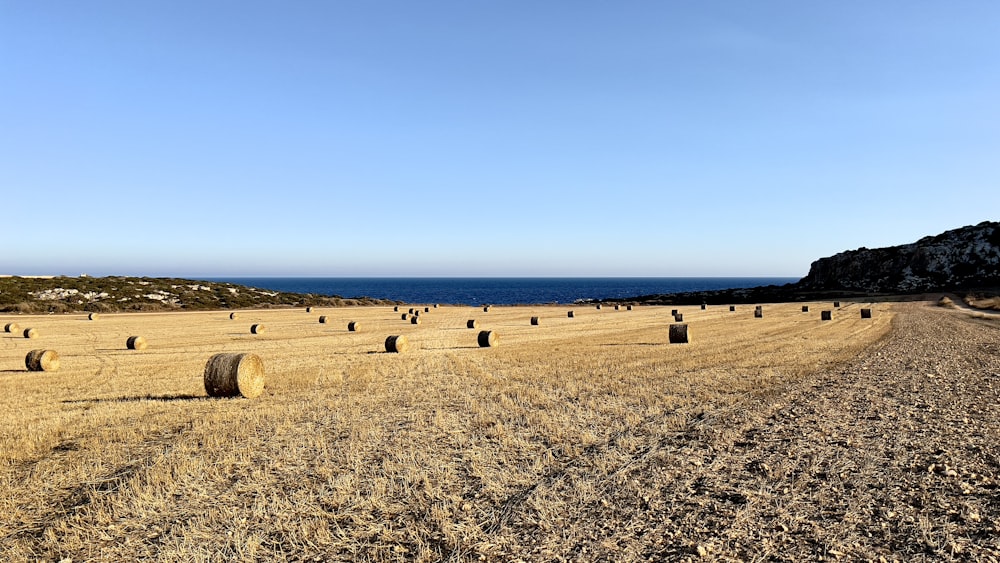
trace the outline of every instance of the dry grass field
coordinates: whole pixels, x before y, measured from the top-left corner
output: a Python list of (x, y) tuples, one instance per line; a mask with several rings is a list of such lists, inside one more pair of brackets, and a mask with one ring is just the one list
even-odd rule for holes
[[(36, 339), (0, 332), (0, 553), (4, 561), (104, 561), (569, 560), (782, 559), (781, 547), (752, 538), (718, 541), (720, 521), (684, 522), (685, 503), (731, 465), (745, 472), (752, 459), (725, 460), (738, 441), (733, 425), (755, 423), (845, 364), (867, 358), (892, 329), (896, 305), (844, 303), (838, 310), (827, 303), (765, 305), (763, 319), (753, 319), (753, 306), (678, 307), (690, 329), (690, 344), (668, 345), (669, 307), (554, 307), (432, 307), (415, 326), (388, 307), (239, 311), (237, 320), (222, 312), (104, 314), (92, 321), (85, 315), (2, 317), (39, 332)], [(255, 399), (210, 399), (201, 379), (208, 358), (218, 352), (255, 352), (268, 371), (265, 393)], [(725, 517), (726, 529), (754, 528), (749, 511), (755, 493), (718, 482), (721, 491), (700, 508)], [(26, 372), (25, 354), (40, 347), (58, 351), (62, 367), (56, 372)], [(798, 547), (828, 557), (844, 552), (836, 537)], [(413, 348), (405, 354), (385, 353), (385, 337), (406, 334)], [(781, 489), (798, 486), (790, 473), (768, 487), (769, 503), (781, 503)], [(481, 329), (499, 333), (499, 346), (480, 349), (475, 338)], [(126, 350), (127, 337), (144, 336), (146, 350)], [(873, 319), (860, 319), (860, 307), (873, 307)], [(833, 310), (833, 321), (819, 320), (823, 309)], [(928, 314), (957, 314), (927, 305)], [(346, 330), (349, 320), (361, 323), (358, 333)], [(249, 332), (257, 322), (267, 327), (261, 335)], [(467, 319), (478, 319), (478, 329), (466, 329)]]

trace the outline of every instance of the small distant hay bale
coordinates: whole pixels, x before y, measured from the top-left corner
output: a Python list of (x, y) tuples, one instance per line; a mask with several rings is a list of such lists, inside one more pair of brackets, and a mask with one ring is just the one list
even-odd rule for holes
[(729, 311), (731, 312), (735, 312), (736, 311), (736, 307), (732, 305), (729, 307)]
[(860, 314), (861, 318), (872, 318), (872, 310), (869, 308), (863, 308), (860, 310)]
[(239, 315), (235, 312), (231, 312), (229, 316), (230, 321), (231, 320), (235, 320), (239, 318)]
[(129, 336), (126, 341), (126, 345), (127, 349), (140, 351), (145, 349), (149, 346), (145, 338), (141, 336)]
[(41, 371), (57, 371), (60, 366), (60, 358), (58, 353), (53, 350), (36, 349), (29, 352), (25, 358), (25, 364), (27, 369), (34, 372)]
[(250, 332), (253, 334), (262, 334), (266, 329), (265, 325), (261, 324), (253, 324), (251, 327)]
[(399, 311), (399, 307), (398, 306), (394, 306), (393, 309), (394, 312), (398, 312)]
[(348, 331), (353, 332), (358, 332), (360, 329), (360, 323), (356, 321), (352, 321), (348, 323), (347, 327)]
[(633, 305), (627, 305), (626, 308), (627, 311), (632, 311), (633, 309)]
[(483, 308), (483, 312), (489, 312), (491, 308), (490, 306), (484, 306)]
[(421, 323), (421, 320), (419, 316), (414, 315), (411, 319), (411, 324), (417, 325)]
[(409, 314), (414, 314), (415, 310), (414, 308), (409, 308), (408, 311)]
[(703, 303), (701, 305), (701, 310), (706, 310), (707, 306), (707, 304)]
[(614, 310), (619, 311), (620, 309), (620, 305), (615, 304), (617, 305), (614, 306)]
[(683, 314), (679, 313), (678, 313), (674, 315), (674, 318), (675, 322), (683, 322)]
[(467, 322), (466, 326), (470, 329), (474, 329), (478, 327), (478, 322), (474, 319), (469, 319)]
[(212, 356), (208, 361), (205, 368), (204, 379), (205, 390), (210, 397), (236, 397), (255, 398), (261, 394), (265, 385), (265, 371), (263, 363), (258, 355), (250, 353), (220, 353)]
[(575, 314), (573, 310), (567, 312), (567, 317), (570, 318), (574, 318)]
[(405, 321), (409, 319), (409, 314), (407, 313), (402, 313), (401, 316), (401, 320)]
[(420, 316), (421, 313), (419, 309), (415, 311), (414, 310), (413, 316), (416, 317)]
[(324, 324), (326, 324), (328, 320), (327, 316), (320, 316), (318, 319), (319, 323)]
[(688, 328), (688, 324), (671, 324), (669, 327), (669, 342), (672, 344), (689, 343)]
[(307, 313), (311, 313), (312, 311), (312, 307), (306, 307), (306, 311)]
[(12, 333), (16, 332), (20, 330), (20, 326), (16, 323), (14, 322), (10, 322), (5, 325), (4, 330), (7, 333)]
[(534, 326), (538, 326), (540, 322), (540, 318), (537, 316), (532, 316), (530, 320), (530, 324)]
[(679, 312), (679, 310), (677, 309), (672, 309), (670, 314), (676, 316)]
[(602, 305), (601, 304), (597, 304), (596, 307), (597, 310), (601, 310), (602, 309)]
[(754, 318), (762, 318), (763, 316), (763, 311), (761, 306), (757, 306), (755, 309), (754, 314)]
[(833, 301), (833, 306), (837, 308), (838, 308), (841, 306), (841, 302), (837, 301), (835, 301), (834, 303)]
[(804, 304), (801, 308), (801, 311), (804, 312), (809, 312), (809, 306), (805, 305)]
[(436, 309), (439, 308), (439, 304), (434, 304), (433, 307), (434, 308)]
[(425, 307), (424, 310), (425, 313), (430, 312), (430, 308), (429, 307)]
[(395, 353), (406, 353), (410, 348), (409, 341), (405, 335), (396, 335), (387, 337), (385, 345), (386, 352)]
[(484, 330), (479, 333), (477, 339), (480, 347), (494, 347), (498, 345), (499, 338), (496, 332), (492, 331)]
[(99, 314), (92, 312), (88, 314), (88, 320), (93, 321), (95, 321), (99, 319)]
[(823, 321), (827, 321), (832, 320), (832, 311), (828, 310), (825, 310), (821, 311), (821, 320)]
[(39, 337), (39, 332), (33, 328), (26, 328), (23, 332), (23, 337), (27, 339), (31, 339)]

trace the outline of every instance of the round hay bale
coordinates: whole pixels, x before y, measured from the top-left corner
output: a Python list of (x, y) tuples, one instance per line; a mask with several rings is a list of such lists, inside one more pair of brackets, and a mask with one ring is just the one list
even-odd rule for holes
[(231, 312), (229, 316), (230, 321), (231, 320), (235, 320), (239, 318), (239, 315), (235, 312)]
[(736, 311), (736, 307), (731, 305), (729, 308), (730, 313), (731, 312), (735, 312)]
[(25, 360), (26, 368), (30, 371), (57, 371), (60, 366), (60, 359), (59, 355), (56, 351), (50, 350), (37, 349), (31, 351), (26, 355)]
[(704, 303), (702, 304), (701, 305), (701, 310), (706, 310), (707, 306), (708, 305)]
[(627, 311), (632, 311), (633, 309), (633, 305), (627, 305), (626, 308)]
[(99, 315), (96, 313), (92, 312), (88, 314), (88, 320), (93, 321), (95, 321), (99, 319)]
[(408, 311), (409, 314), (414, 314), (415, 310), (414, 308), (409, 308)]
[(597, 304), (596, 307), (597, 310), (601, 310), (602, 309), (602, 305), (601, 304)]
[(148, 344), (144, 337), (140, 336), (130, 336), (126, 341), (126, 345), (127, 349), (134, 350), (145, 350), (148, 346)]
[(408, 340), (405, 335), (388, 336), (385, 342), (386, 352), (395, 353), (404, 353), (408, 351), (410, 347)]
[(312, 311), (312, 307), (306, 307), (306, 311), (307, 313), (311, 313)]
[(205, 368), (204, 379), (205, 390), (210, 397), (232, 397), (241, 396), (247, 398), (255, 398), (261, 394), (265, 385), (265, 372), (263, 362), (256, 354), (248, 353), (220, 353), (212, 356), (208, 361)]
[(474, 319), (469, 319), (466, 326), (470, 329), (474, 329), (478, 327), (478, 322)]
[(540, 322), (540, 318), (536, 316), (532, 316), (530, 320), (530, 324), (534, 326), (538, 326)]
[(409, 314), (407, 313), (402, 313), (401, 316), (401, 320), (405, 321), (409, 319)]
[(839, 301), (836, 301), (832, 303), (835, 308), (839, 308), (841, 305), (841, 303)]
[(678, 309), (672, 309), (671, 311), (671, 315), (675, 316), (680, 313)]
[(872, 312), (870, 308), (863, 308), (860, 310), (860, 314), (861, 318), (872, 318)]
[(14, 322), (10, 322), (10, 323), (5, 324), (4, 331), (8, 333), (12, 333), (16, 332), (20, 330), (20, 326), (18, 324)]
[(421, 313), (419, 309), (413, 313), (413, 316), (418, 317), (419, 317)]
[(491, 307), (489, 306), (484, 306), (483, 308), (483, 312), (489, 312)]
[(421, 320), (419, 316), (414, 315), (411, 319), (411, 324), (416, 325), (420, 324)]
[(349, 332), (355, 332), (359, 331), (360, 327), (360, 323), (356, 321), (352, 321), (348, 323), (347, 327)]
[(494, 331), (490, 331), (484, 330), (479, 333), (477, 339), (480, 347), (493, 347), (497, 345), (499, 340), (498, 336)]
[(570, 318), (574, 318), (575, 314), (574, 311), (568, 311), (567, 313), (567, 317)]
[(688, 324), (671, 324), (669, 327), (669, 342), (672, 344), (689, 343), (688, 328)]
[(424, 310), (425, 313), (430, 312), (430, 308), (429, 307), (425, 307)]
[(434, 308), (436, 309), (439, 308), (439, 304), (434, 304), (433, 307)]
[(821, 320), (823, 321), (827, 321), (832, 320), (832, 311), (828, 310), (825, 310), (821, 311)]
[(325, 316), (320, 316), (318, 319), (319, 323), (322, 324), (326, 324), (327, 322), (327, 317)]
[(253, 324), (250, 329), (251, 334), (262, 334), (266, 329), (265, 325), (261, 324)]
[(678, 313), (674, 315), (674, 318), (675, 322), (683, 322), (683, 314), (679, 313)]
[(30, 339), (35, 338), (39, 336), (39, 332), (33, 328), (26, 328), (23, 332), (23, 338)]
[(619, 311), (620, 309), (620, 305), (616, 305), (618, 304), (614, 305), (614, 310)]
[(801, 311), (804, 312), (809, 312), (809, 307), (804, 305), (804, 306), (801, 307)]
[(398, 312), (399, 311), (399, 307), (398, 306), (394, 306), (393, 309), (394, 312)]

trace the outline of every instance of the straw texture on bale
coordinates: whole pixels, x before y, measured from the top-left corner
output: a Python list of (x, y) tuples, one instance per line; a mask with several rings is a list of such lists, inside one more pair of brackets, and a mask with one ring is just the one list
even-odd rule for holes
[(327, 322), (327, 317), (325, 316), (320, 316), (318, 319), (320, 324), (326, 324)]
[(809, 312), (809, 307), (807, 306), (802, 306), (801, 309), (802, 312)]
[(239, 315), (235, 312), (231, 312), (229, 316), (230, 320), (234, 320), (238, 319)]
[(574, 311), (568, 311), (567, 313), (567, 317), (570, 318), (574, 318), (575, 314), (574, 315)]
[(356, 321), (352, 321), (348, 323), (347, 327), (349, 332), (355, 332), (359, 331), (360, 327), (360, 323)]
[(252, 334), (262, 334), (266, 329), (265, 325), (261, 324), (253, 324), (250, 330)]
[(30, 339), (35, 338), (39, 336), (39, 334), (37, 330), (33, 328), (26, 328), (23, 332), (23, 338)]
[(478, 335), (478, 343), (480, 347), (493, 347), (497, 345), (499, 339), (497, 334), (493, 331), (489, 331), (483, 330)]
[(539, 325), (540, 321), (540, 318), (536, 316), (532, 316), (530, 320), (530, 324), (535, 326)]
[(94, 321), (99, 319), (99, 315), (96, 313), (91, 312), (91, 313), (88, 314), (88, 320)]
[(678, 313), (674, 315), (674, 318), (675, 322), (683, 322), (683, 314)]
[(395, 335), (387, 337), (385, 344), (386, 351), (392, 353), (404, 353), (409, 350), (410, 346), (408, 340), (405, 335)]
[(145, 350), (148, 346), (148, 344), (144, 337), (140, 336), (130, 336), (126, 341), (126, 345), (127, 349), (134, 350)]
[(416, 325), (421, 323), (421, 321), (420, 317), (415, 315), (416, 316), (411, 317), (411, 324), (412, 324)]
[(26, 356), (25, 361), (26, 368), (30, 371), (57, 371), (60, 366), (60, 359), (59, 354), (53, 350), (38, 349), (30, 351)]
[(467, 328), (472, 329), (473, 329), (477, 328), (478, 324), (476, 320), (474, 319), (469, 319), (467, 322)]
[(872, 312), (870, 308), (863, 308), (860, 310), (860, 314), (861, 318), (872, 318)]
[(669, 342), (672, 344), (685, 343), (689, 343), (688, 330), (688, 324), (671, 324), (669, 327)]
[(826, 321), (832, 320), (832, 311), (827, 310), (823, 310), (822, 312), (821, 310), (821, 320)]
[(4, 328), (5, 332), (9, 333), (13, 333), (19, 331), (20, 327), (17, 323), (11, 322), (12, 323), (7, 323)]
[(221, 353), (211, 356), (206, 365), (204, 375), (204, 383), (207, 394), (212, 397), (236, 397), (255, 398), (261, 394), (265, 385), (265, 372), (263, 363), (257, 354), (247, 353)]

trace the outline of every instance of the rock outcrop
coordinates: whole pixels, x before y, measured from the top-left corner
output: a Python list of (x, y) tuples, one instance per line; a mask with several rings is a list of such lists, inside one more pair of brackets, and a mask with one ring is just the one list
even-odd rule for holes
[(1000, 222), (983, 222), (977, 225), (951, 230), (938, 235), (925, 237), (911, 244), (876, 249), (860, 248), (817, 260), (812, 263), (808, 275), (795, 285), (797, 290), (814, 291), (842, 290), (884, 294), (889, 293), (906, 294), (939, 291), (952, 291), (1000, 287)]

